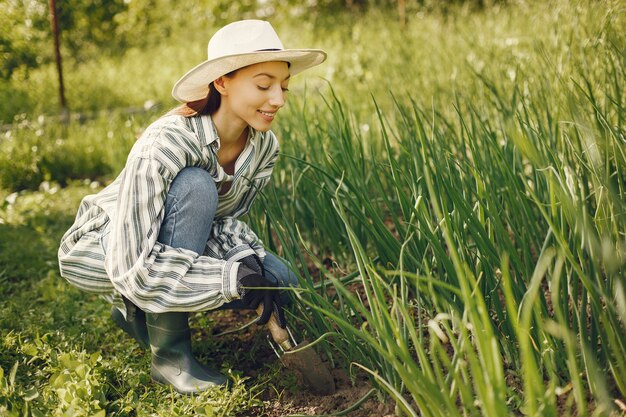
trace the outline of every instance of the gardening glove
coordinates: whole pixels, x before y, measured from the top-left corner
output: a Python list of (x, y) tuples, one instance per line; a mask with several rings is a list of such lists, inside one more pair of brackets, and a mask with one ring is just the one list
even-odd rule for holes
[(259, 257), (255, 254), (249, 255), (239, 260), (240, 263), (244, 264), (244, 265), (258, 274), (265, 276), (265, 271), (262, 263)]
[(263, 308), (261, 315), (256, 322), (259, 325), (263, 325), (268, 322), (273, 311), (280, 328), (286, 328), (286, 323), (283, 308), (279, 296), (279, 292), (277, 289), (277, 284), (268, 280), (262, 275), (249, 268), (245, 264), (241, 264), (238, 271), (237, 278), (237, 290), (240, 296), (242, 303), (248, 308), (255, 309), (261, 304)]

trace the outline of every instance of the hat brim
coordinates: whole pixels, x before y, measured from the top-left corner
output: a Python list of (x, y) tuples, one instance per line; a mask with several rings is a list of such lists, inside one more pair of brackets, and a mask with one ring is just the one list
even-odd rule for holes
[(278, 61), (284, 61), (290, 64), (289, 71), (292, 76), (307, 69), (320, 64), (326, 59), (326, 54), (323, 50), (309, 49), (292, 49), (290, 50), (268, 51), (260, 51), (249, 53), (226, 56), (206, 61), (193, 68), (175, 83), (171, 95), (177, 100), (185, 103), (200, 100), (207, 97), (209, 90), (209, 84), (221, 76), (246, 66), (263, 62)]

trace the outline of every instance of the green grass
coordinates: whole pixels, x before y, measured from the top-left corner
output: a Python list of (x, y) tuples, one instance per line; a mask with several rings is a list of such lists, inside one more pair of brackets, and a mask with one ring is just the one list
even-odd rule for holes
[[(259, 348), (268, 350), (260, 332), (253, 342), (257, 348), (237, 347), (237, 339), (228, 337), (211, 338), (205, 329), (212, 329), (222, 312), (211, 315), (198, 314), (193, 317), (195, 354), (206, 363), (217, 367), (230, 376), (233, 383), (231, 389), (218, 389), (191, 397), (178, 395), (166, 387), (150, 383), (150, 357), (113, 324), (109, 316), (109, 307), (100, 299), (85, 294), (66, 284), (57, 271), (56, 253), (60, 237), (73, 221), (73, 212), (83, 196), (100, 188), (73, 182), (69, 187), (62, 189), (54, 187), (45, 192), (21, 192), (17, 197), (2, 193), (0, 197), (4, 203), (0, 210), (0, 309), (0, 412), (3, 416), (120, 415), (172, 415), (229, 416), (261, 413), (267, 404), (262, 397), (264, 390), (273, 387), (275, 394), (289, 388), (289, 376), (280, 370), (276, 361), (264, 365), (258, 362)], [(252, 382), (238, 369), (257, 370), (261, 375)], [(233, 354), (233, 348), (242, 353)], [(266, 358), (269, 352), (261, 352)]]
[[(411, 416), (618, 415), (615, 401), (626, 398), (626, 292), (624, 274), (626, 263), (626, 152), (624, 68), (624, 7), (619, 1), (520, 3), (469, 13), (460, 8), (451, 14), (417, 14), (403, 31), (388, 22), (390, 17), (373, 11), (352, 24), (308, 31), (286, 25), (283, 29), (302, 45), (317, 45), (329, 51), (329, 61), (317, 70), (332, 86), (315, 78), (298, 82), (277, 127), (282, 153), (272, 182), (247, 220), (270, 248), (291, 261), (303, 284), (292, 326), (302, 331), (338, 368), (369, 375), (373, 384), (396, 402), (398, 414)], [(46, 413), (63, 409), (76, 397), (77, 406), (127, 415), (135, 397), (152, 412), (182, 415), (200, 403), (170, 395), (166, 406), (160, 400), (166, 390), (147, 390), (146, 357), (125, 363), (109, 352), (122, 348), (131, 359), (132, 344), (121, 344), (107, 321), (107, 307), (61, 282), (55, 267), (56, 242), (70, 222), (80, 196), (91, 190), (77, 184), (51, 194), (49, 189), (67, 178), (113, 178), (137, 132), (154, 114), (138, 116), (114, 115), (62, 127), (25, 121), (0, 140), (5, 147), (0, 173), (5, 188), (36, 187), (45, 179), (41, 192), (19, 194), (20, 206), (4, 203), (0, 228), (3, 336), (6, 349), (1, 352), (0, 400), (23, 406), (26, 402)], [(255, 380), (243, 385), (230, 406), (244, 412), (257, 407), (262, 383)], [(70, 398), (60, 401), (52, 376), (65, 371)], [(88, 387), (80, 386), (75, 369), (91, 369)], [(245, 369), (250, 358), (231, 361), (224, 355), (227, 368)], [(169, 69), (151, 75), (157, 85), (168, 85)], [(25, 300), (33, 291), (40, 303), (28, 310)], [(89, 328), (95, 340), (72, 340)], [(219, 393), (205, 400), (214, 405), (229, 394)], [(62, 137), (62, 150), (43, 139)], [(75, 158), (50, 159), (61, 151)], [(15, 362), (18, 366), (14, 383), (9, 375)], [(140, 77), (130, 72), (126, 83)], [(116, 71), (106, 63), (103, 70)]]
[[(263, 224), (280, 238), (285, 255), (301, 264), (333, 254), (340, 269), (327, 272), (318, 260), (325, 286), (308, 276), (302, 300), (315, 318), (309, 325), (311, 333), (328, 336), (323, 343), (344, 361), (366, 369), (407, 415), (502, 415), (515, 412), (530, 415), (608, 415), (614, 408), (611, 398), (624, 398), (626, 344), (623, 278), (626, 219), (624, 215), (625, 156), (623, 38), (613, 31), (624, 12), (582, 8), (576, 19), (563, 3), (555, 3), (545, 19), (558, 19), (562, 24), (549, 35), (539, 22), (511, 42), (516, 47), (494, 52), (494, 30), (514, 32), (520, 28), (505, 18), (481, 21), (488, 36), (470, 36), (473, 48), (465, 55), (483, 64), (459, 69), (463, 90), (410, 70), (414, 87), (427, 80), (443, 91), (429, 104), (421, 94), (394, 95), (392, 106), (376, 95), (376, 118), (354, 115), (349, 94), (316, 107), (298, 103), (283, 135), (284, 164), (278, 167), (281, 181), (266, 203), (271, 209)], [(466, 41), (452, 37), (447, 54), (457, 51)], [(560, 20), (566, 16), (577, 21), (571, 26)], [(359, 273), (341, 283), (340, 279), (353, 271)], [(450, 73), (446, 65), (438, 73)]]
[(42, 182), (56, 183), (65, 186), (68, 181), (82, 179), (106, 180), (123, 168), (127, 154), (135, 140), (148, 122), (159, 114), (154, 110), (144, 113), (128, 114), (124, 112), (98, 113), (82, 119), (77, 118), (65, 124), (41, 115), (35, 120), (23, 118), (10, 129), (0, 135), (4, 151), (0, 156), (0, 186), (8, 190), (37, 189)]

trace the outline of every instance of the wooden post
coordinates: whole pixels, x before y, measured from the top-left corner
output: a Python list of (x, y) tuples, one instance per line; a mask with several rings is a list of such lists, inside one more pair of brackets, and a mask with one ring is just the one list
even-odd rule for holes
[(402, 28), (406, 27), (406, 0), (398, 0), (398, 9), (400, 25)]
[(59, 84), (59, 95), (62, 118), (66, 120), (68, 115), (68, 109), (64, 91), (63, 75), (62, 66), (62, 61), (60, 51), (60, 45), (58, 21), (56, 9), (56, 0), (49, 0), (50, 14), (50, 19), (54, 40), (55, 57)]

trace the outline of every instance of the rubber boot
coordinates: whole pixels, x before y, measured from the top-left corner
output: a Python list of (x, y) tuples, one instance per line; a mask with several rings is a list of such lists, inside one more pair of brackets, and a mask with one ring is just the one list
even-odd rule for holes
[(146, 320), (145, 313), (138, 308), (131, 321), (127, 321), (121, 311), (117, 307), (113, 306), (111, 308), (111, 316), (114, 322), (123, 330), (137, 341), (141, 347), (146, 349), (150, 347), (148, 333), (146, 325)]
[(153, 380), (171, 386), (177, 391), (184, 394), (190, 394), (203, 391), (216, 386), (225, 384), (227, 380), (225, 376), (209, 369), (197, 361), (191, 351), (191, 333), (188, 323), (188, 312), (174, 312), (157, 314), (151, 313), (146, 313), (146, 319), (152, 355), (151, 375)]

